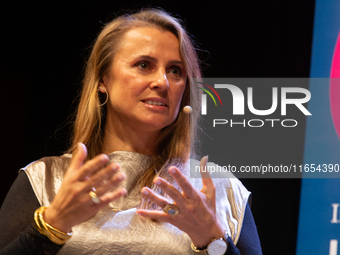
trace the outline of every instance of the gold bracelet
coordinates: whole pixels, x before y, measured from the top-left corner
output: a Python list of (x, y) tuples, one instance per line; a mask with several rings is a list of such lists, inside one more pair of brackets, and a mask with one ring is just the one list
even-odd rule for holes
[(72, 231), (68, 233), (63, 232), (54, 228), (43, 220), (43, 212), (48, 208), (44, 206), (42, 206), (35, 211), (34, 218), (35, 227), (39, 233), (46, 236), (47, 237), (53, 242), (60, 245), (64, 244), (68, 240), (70, 239), (72, 235)]
[(191, 247), (192, 249), (195, 253), (196, 255), (196, 253), (207, 254), (206, 252), (206, 248), (208, 247), (199, 248), (194, 245), (192, 241), (191, 243)]

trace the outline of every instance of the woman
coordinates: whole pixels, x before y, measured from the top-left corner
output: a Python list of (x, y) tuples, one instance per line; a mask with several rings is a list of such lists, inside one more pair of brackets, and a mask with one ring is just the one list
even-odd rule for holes
[[(196, 85), (192, 79), (201, 77), (197, 56), (189, 37), (176, 19), (159, 10), (146, 10), (135, 14), (122, 16), (107, 24), (97, 38), (87, 65), (83, 89), (74, 127), (73, 145), (69, 153), (59, 157), (44, 158), (25, 167), (10, 190), (1, 210), (0, 226), (3, 231), (0, 235), (1, 254), (180, 254), (205, 253), (206, 249), (211, 254), (262, 254), (254, 222), (247, 203), (249, 193), (236, 178), (213, 180), (206, 173), (202, 173), (202, 179), (189, 179), (189, 168), (200, 163), (189, 159), (191, 147), (191, 158), (195, 155), (191, 142), (196, 140), (197, 122), (200, 110)], [(188, 105), (192, 105), (193, 111), (189, 116), (181, 110)], [(201, 160), (201, 166), (207, 165), (207, 156)]]

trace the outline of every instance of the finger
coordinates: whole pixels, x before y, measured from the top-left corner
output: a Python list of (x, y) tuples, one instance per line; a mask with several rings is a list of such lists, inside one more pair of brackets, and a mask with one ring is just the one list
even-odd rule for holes
[(81, 167), (86, 159), (87, 155), (87, 150), (86, 146), (82, 143), (78, 143), (76, 150), (76, 151), (73, 156), (70, 165), (70, 169), (77, 169)]
[(173, 166), (172, 165), (169, 169), (169, 172), (171, 175), (175, 180), (186, 196), (187, 197), (189, 198), (193, 196), (193, 195), (196, 191), (192, 185), (190, 183), (187, 178), (183, 175), (179, 169)]
[[(94, 188), (100, 187), (105, 181), (105, 183), (115, 176), (118, 172), (119, 170), (119, 165), (115, 163), (112, 163), (108, 165), (94, 173), (87, 183), (90, 187), (96, 187)], [(122, 177), (124, 180), (125, 175), (121, 175), (122, 173), (116, 177)], [(114, 180), (116, 180), (115, 177)]]
[(163, 211), (150, 210), (138, 209), (136, 212), (136, 214), (141, 216), (150, 218), (165, 222), (173, 223), (174, 219), (174, 216), (172, 216), (163, 212)]
[[(96, 189), (96, 194), (100, 196), (106, 193), (111, 191), (119, 186), (119, 185), (126, 177), (125, 173), (119, 172), (116, 174), (103, 184), (97, 188)], [(91, 186), (94, 187), (96, 186)]]
[(106, 204), (107, 204), (117, 199), (126, 195), (127, 194), (127, 190), (124, 188), (118, 188), (118, 189), (112, 192), (109, 192), (102, 196), (100, 198), (101, 203)]
[(202, 169), (206, 169), (208, 160), (208, 156), (205, 156), (201, 159), (200, 164), (200, 165), (203, 187), (201, 191), (204, 193), (208, 193), (207, 192), (215, 194), (215, 187), (213, 182), (208, 171), (202, 171)]
[(109, 160), (108, 156), (104, 154), (102, 154), (97, 156), (91, 160), (86, 162), (79, 170), (79, 176), (78, 178), (82, 180), (88, 178), (85, 178), (93, 175), (105, 166)]
[(166, 199), (158, 194), (157, 194), (150, 189), (146, 187), (143, 187), (142, 192), (143, 196), (146, 198), (147, 198), (160, 207), (163, 208), (169, 203)]
[(174, 187), (163, 179), (159, 177), (157, 177), (156, 179), (155, 177), (154, 183), (159, 187), (175, 201), (180, 206), (184, 204), (184, 198), (180, 192)]

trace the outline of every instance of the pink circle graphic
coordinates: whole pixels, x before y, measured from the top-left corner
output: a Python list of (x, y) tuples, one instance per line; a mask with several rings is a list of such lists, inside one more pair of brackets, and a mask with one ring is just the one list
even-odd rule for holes
[(339, 32), (336, 44), (334, 51), (332, 63), (331, 67), (330, 80), (330, 105), (333, 122), (335, 128), (339, 139), (340, 137), (340, 32)]

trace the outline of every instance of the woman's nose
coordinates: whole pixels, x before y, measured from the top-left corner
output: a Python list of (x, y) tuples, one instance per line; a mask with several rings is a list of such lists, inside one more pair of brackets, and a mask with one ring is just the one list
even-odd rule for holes
[(159, 89), (163, 90), (168, 88), (169, 87), (169, 83), (166, 72), (162, 71), (160, 71), (155, 74), (155, 76), (154, 80), (151, 84), (151, 88), (154, 89)]

